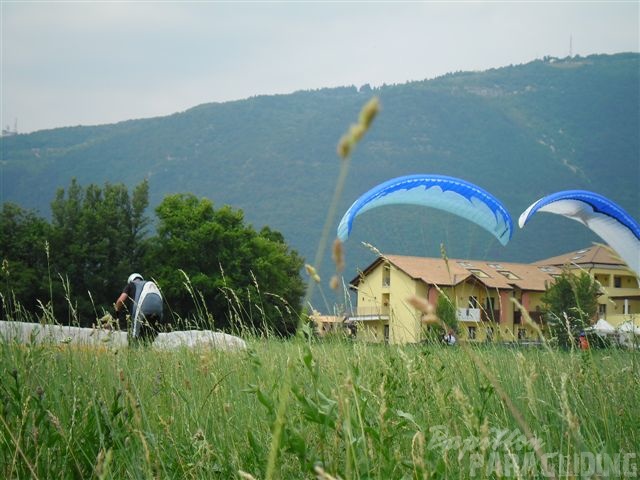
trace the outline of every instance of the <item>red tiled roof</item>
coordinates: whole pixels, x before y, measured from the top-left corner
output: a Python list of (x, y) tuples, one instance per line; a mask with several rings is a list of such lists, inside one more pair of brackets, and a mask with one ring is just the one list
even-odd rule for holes
[[(447, 286), (454, 286), (468, 279), (472, 278), (489, 288), (510, 290), (516, 288), (533, 291), (544, 291), (549, 283), (553, 282), (554, 276), (561, 273), (561, 268), (554, 266), (531, 264), (455, 259), (430, 258), (395, 255), (386, 255), (378, 259), (365, 270), (365, 274), (386, 258), (389, 262), (412, 278), (432, 285)], [(357, 278), (350, 283), (357, 285), (361, 279)]]
[(625, 262), (619, 258), (619, 256), (608, 247), (600, 244), (595, 244), (590, 247), (585, 248), (554, 257), (534, 262), (535, 265), (548, 265), (561, 266), (574, 264), (577, 265), (605, 265), (626, 266)]

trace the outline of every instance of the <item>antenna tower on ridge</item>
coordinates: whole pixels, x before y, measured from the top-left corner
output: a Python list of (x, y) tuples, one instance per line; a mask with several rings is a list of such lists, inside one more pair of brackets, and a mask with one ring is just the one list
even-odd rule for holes
[(569, 57), (571, 58), (573, 57), (572, 44), (572, 36), (570, 33), (569, 46)]

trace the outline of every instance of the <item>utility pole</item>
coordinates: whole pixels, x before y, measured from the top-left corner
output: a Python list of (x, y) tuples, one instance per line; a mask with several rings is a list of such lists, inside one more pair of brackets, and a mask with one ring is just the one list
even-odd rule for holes
[(571, 58), (573, 57), (572, 44), (572, 36), (570, 33), (569, 46), (569, 57)]

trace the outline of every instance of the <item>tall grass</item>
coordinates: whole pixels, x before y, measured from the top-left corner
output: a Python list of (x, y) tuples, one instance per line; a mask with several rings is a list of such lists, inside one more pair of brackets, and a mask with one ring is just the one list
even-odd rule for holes
[[(620, 350), (577, 352), (508, 349), (503, 347), (446, 348), (438, 345), (396, 347), (345, 342), (308, 342), (301, 339), (253, 338), (247, 352), (229, 353), (206, 350), (163, 352), (147, 349), (116, 350), (53, 345), (2, 343), (0, 349), (0, 478), (238, 478), (241, 471), (255, 478), (265, 478), (273, 440), (272, 431), (278, 419), (284, 373), (290, 370), (289, 387), (274, 478), (375, 478), (464, 478), (494, 476), (498, 467), (489, 463), (512, 458), (524, 471), (509, 470), (512, 476), (545, 478), (544, 469), (534, 451), (537, 445), (548, 456), (550, 472), (561, 478), (577, 474), (574, 463), (562, 467), (554, 463), (561, 455), (572, 459), (588, 451), (616, 461), (618, 455), (637, 453), (640, 442), (640, 371), (632, 366), (633, 352)], [(489, 367), (500, 388), (525, 421), (532, 436), (526, 435), (507, 403), (478, 366), (478, 360)], [(619, 477), (626, 476), (620, 463)]]

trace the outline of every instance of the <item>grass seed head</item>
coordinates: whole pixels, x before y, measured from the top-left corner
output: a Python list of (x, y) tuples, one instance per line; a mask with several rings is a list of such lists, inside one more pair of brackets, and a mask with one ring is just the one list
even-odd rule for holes
[(344, 249), (343, 244), (340, 239), (336, 238), (333, 243), (332, 252), (332, 258), (336, 266), (336, 272), (342, 272), (345, 266)]
[(62, 427), (60, 421), (51, 411), (47, 410), (48, 419), (54, 427), (59, 433), (63, 433)]
[(425, 299), (414, 295), (408, 298), (407, 297), (407, 302), (413, 307), (417, 310), (423, 313), (421, 320), (422, 323), (427, 325), (432, 324), (439, 324), (440, 322), (439, 318), (436, 315), (435, 307), (432, 305)]
[(356, 124), (351, 124), (349, 132), (350, 141), (354, 144), (360, 142), (366, 132), (366, 127), (360, 123)]
[(359, 123), (363, 125), (367, 129), (369, 128), (380, 110), (380, 103), (378, 97), (373, 97), (368, 101), (362, 109), (360, 113), (359, 119)]
[(340, 140), (337, 146), (337, 152), (340, 157), (344, 159), (348, 157), (350, 153), (351, 149), (351, 145), (350, 147), (348, 140), (348, 138), (345, 134)]
[(325, 471), (320, 465), (316, 465), (314, 468), (318, 480), (338, 480), (338, 478), (332, 476)]
[(239, 470), (238, 473), (240, 477), (241, 478), (245, 480), (256, 480), (256, 478), (250, 474), (241, 470)]
[(309, 264), (305, 264), (305, 269), (308, 275), (317, 283), (318, 283), (322, 280), (321, 279), (316, 270), (313, 266)]
[(363, 138), (365, 133), (367, 132), (379, 110), (379, 101), (377, 97), (374, 97), (366, 103), (359, 114), (358, 123), (350, 125), (348, 132), (342, 136), (338, 144), (337, 149), (338, 154), (342, 159), (346, 159), (350, 154), (355, 145)]
[(417, 296), (412, 296), (407, 299), (408, 303), (418, 310), (425, 314), (431, 314), (435, 312), (434, 307), (426, 300)]

